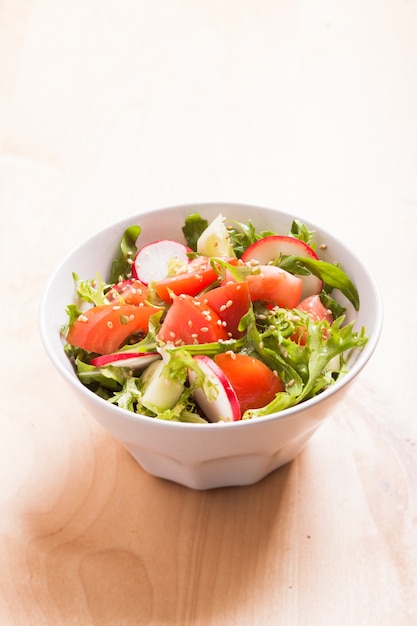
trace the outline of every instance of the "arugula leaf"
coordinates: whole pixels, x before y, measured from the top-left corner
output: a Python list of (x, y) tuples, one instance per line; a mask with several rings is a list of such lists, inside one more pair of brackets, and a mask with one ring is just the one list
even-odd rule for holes
[(110, 365), (106, 367), (98, 368), (89, 364), (84, 362), (80, 357), (77, 357), (75, 362), (77, 374), (78, 377), (83, 384), (87, 386), (98, 384), (110, 390), (115, 391), (120, 389), (123, 385), (126, 378), (126, 371), (124, 368), (114, 367)]
[(197, 242), (202, 232), (206, 229), (208, 225), (208, 221), (202, 218), (196, 212), (187, 217), (183, 226), (182, 230), (188, 246), (195, 252), (197, 249)]
[(357, 289), (349, 277), (339, 266), (322, 260), (318, 260), (307, 257), (291, 256), (282, 256), (279, 264), (280, 267), (295, 274), (305, 274), (306, 270), (323, 280), (328, 287), (335, 288), (341, 291), (352, 304), (356, 310), (359, 310), (360, 303), (359, 296)]
[(267, 236), (276, 234), (274, 231), (265, 231), (257, 232), (252, 221), (249, 219), (247, 224), (234, 220), (227, 220), (227, 225), (231, 243), (237, 258), (240, 258), (244, 251), (255, 242)]
[(294, 219), (291, 226), (290, 233), (293, 236), (299, 239), (314, 249), (314, 239), (315, 231), (308, 229), (306, 225), (299, 220), (298, 219)]
[(110, 280), (112, 284), (119, 282), (120, 278), (123, 278), (129, 276), (131, 272), (131, 264), (137, 252), (136, 242), (141, 232), (141, 227), (137, 225), (132, 225), (125, 230), (120, 242), (120, 255), (112, 261)]
[(346, 308), (337, 302), (330, 294), (327, 290), (327, 286), (324, 286), (322, 291), (320, 295), (320, 299), (323, 305), (326, 309), (330, 310), (334, 319), (338, 318), (346, 312)]

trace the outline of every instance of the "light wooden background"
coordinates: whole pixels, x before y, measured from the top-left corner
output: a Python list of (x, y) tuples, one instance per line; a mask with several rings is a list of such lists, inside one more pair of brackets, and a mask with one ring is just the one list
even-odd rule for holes
[[(403, 626), (417, 624), (416, 301), (415, 277), (417, 216), (417, 3), (413, 0), (310, 1), (304, 0), (171, 0), (2, 0), (0, 6), (0, 268), (2, 284), (0, 430), (0, 626), (89, 625)], [(236, 201), (279, 207), (325, 225), (364, 258), (379, 282), (385, 305), (384, 331), (374, 357), (351, 388), (345, 402), (314, 437), (296, 461), (252, 487), (197, 492), (150, 477), (81, 409), (43, 352), (37, 328), (37, 303), (48, 277), (66, 252), (97, 228), (142, 209), (205, 200)]]

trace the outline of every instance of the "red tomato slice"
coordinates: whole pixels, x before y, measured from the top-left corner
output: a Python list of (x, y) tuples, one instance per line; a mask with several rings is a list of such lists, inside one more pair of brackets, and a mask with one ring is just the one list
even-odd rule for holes
[(296, 308), (307, 313), (315, 320), (320, 320), (327, 319), (330, 323), (333, 321), (333, 317), (331, 313), (322, 303), (319, 295), (313, 295), (306, 298), (299, 303)]
[(206, 257), (198, 257), (190, 261), (186, 271), (174, 276), (170, 276), (156, 282), (154, 286), (156, 292), (161, 299), (165, 302), (171, 302), (172, 298), (169, 292), (170, 291), (177, 295), (186, 294), (191, 296), (195, 296), (204, 290), (218, 278), (217, 273), (210, 264), (210, 260)]
[(166, 314), (165, 318), (158, 334), (158, 339), (166, 343), (170, 342), (179, 345), (206, 343), (219, 341), (219, 339), (226, 340), (228, 336), (220, 318), (211, 308), (198, 300), (186, 294), (182, 294), (174, 299)]
[(234, 389), (239, 401), (242, 414), (248, 409), (260, 408), (272, 401), (277, 393), (285, 389), (283, 382), (277, 375), (260, 360), (247, 355), (225, 352), (215, 356), (214, 360), (224, 373)]
[(246, 276), (249, 287), (250, 296), (253, 301), (257, 300), (290, 309), (296, 307), (300, 301), (302, 290), (302, 282), (300, 278), (276, 266), (265, 265), (260, 267), (260, 273)]
[[(319, 295), (313, 295), (306, 298), (299, 303), (295, 309), (308, 313), (314, 321), (324, 320), (325, 319), (331, 323), (333, 322), (333, 316), (322, 303)], [(291, 340), (298, 341), (301, 345), (305, 345), (307, 335), (306, 331), (300, 329), (291, 336)]]
[(127, 304), (140, 305), (141, 303), (145, 303), (148, 297), (148, 287), (140, 281), (136, 279), (137, 280), (126, 280), (115, 284), (106, 295), (107, 299), (113, 304)]
[(91, 308), (86, 311), (73, 323), (66, 338), (69, 343), (85, 350), (101, 354), (107, 354), (117, 351), (133, 335), (140, 333), (147, 333), (149, 317), (161, 309), (153, 306), (115, 305), (104, 305)]
[(206, 304), (217, 313), (219, 317), (225, 324), (225, 328), (229, 336), (235, 338), (241, 337), (243, 333), (238, 330), (238, 326), (241, 319), (248, 311), (251, 302), (249, 292), (248, 282), (230, 282), (209, 291), (199, 297), (200, 301)]

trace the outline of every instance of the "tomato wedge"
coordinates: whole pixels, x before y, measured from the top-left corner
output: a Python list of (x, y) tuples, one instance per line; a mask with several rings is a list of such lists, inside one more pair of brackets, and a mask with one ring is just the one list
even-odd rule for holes
[(229, 336), (233, 338), (238, 338), (242, 336), (244, 332), (239, 331), (238, 326), (242, 317), (248, 312), (251, 302), (248, 283), (246, 282), (230, 282), (209, 291), (199, 297), (199, 300), (214, 310), (225, 325), (226, 330)]
[(331, 323), (333, 321), (333, 317), (331, 313), (322, 303), (319, 295), (313, 295), (306, 298), (299, 303), (296, 308), (307, 313), (316, 321), (326, 319)]
[(205, 289), (217, 279), (217, 274), (210, 262), (209, 258), (205, 257), (198, 257), (190, 261), (185, 272), (158, 280), (154, 285), (155, 290), (159, 297), (165, 302), (169, 303), (172, 299), (170, 291), (177, 295), (186, 294), (194, 297)]
[[(322, 303), (319, 295), (313, 295), (304, 299), (297, 305), (296, 309), (307, 313), (315, 321), (326, 320), (331, 324), (333, 321), (333, 315)], [(297, 341), (301, 345), (305, 345), (307, 337), (307, 331), (299, 328), (291, 337), (292, 341)]]
[(148, 287), (138, 279), (133, 280), (126, 280), (115, 284), (106, 295), (107, 299), (113, 304), (127, 304), (140, 305), (141, 303), (145, 303), (148, 297)]
[(231, 384), (238, 398), (240, 405), (242, 414), (248, 409), (254, 409), (263, 407), (274, 399), (277, 393), (285, 389), (283, 382), (277, 375), (260, 360), (247, 355), (225, 352), (215, 356), (214, 361), (222, 370)]
[(67, 336), (67, 341), (74, 346), (102, 355), (117, 351), (132, 336), (139, 333), (147, 333), (149, 317), (159, 311), (160, 307), (127, 305), (102, 305), (87, 310), (72, 324)]
[(260, 265), (260, 273), (248, 275), (246, 279), (248, 283), (250, 295), (253, 301), (259, 300), (274, 305), (290, 309), (296, 307), (300, 301), (302, 290), (302, 282), (300, 278), (276, 266), (268, 265)]
[(158, 334), (158, 339), (166, 343), (173, 343), (177, 345), (198, 344), (202, 343), (217, 342), (219, 339), (224, 340), (228, 338), (227, 332), (218, 315), (208, 306), (193, 297), (183, 293), (182, 295), (175, 297), (166, 315)]

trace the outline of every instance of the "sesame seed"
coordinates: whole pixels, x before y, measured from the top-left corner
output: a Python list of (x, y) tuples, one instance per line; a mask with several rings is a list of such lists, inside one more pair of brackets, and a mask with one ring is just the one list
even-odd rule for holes
[(189, 325), (187, 326), (191, 328), (193, 325), (193, 324), (192, 320), (188, 320), (187, 324)]
[(169, 335), (171, 338), (175, 338), (176, 336), (174, 332), (172, 330), (171, 332), (170, 330)]
[(132, 321), (135, 319), (134, 313), (133, 315), (132, 313), (129, 317), (129, 320)]
[(295, 383), (295, 380), (293, 379), (291, 379), (287, 384), (286, 386), (288, 387), (292, 387)]
[(113, 323), (110, 321), (108, 321), (107, 324), (108, 328), (112, 329), (113, 327)]
[(200, 331), (204, 333), (209, 332), (209, 328), (207, 327), (202, 327), (201, 326)]
[(193, 333), (192, 335), (191, 333), (191, 338), (194, 339), (198, 338), (198, 334), (197, 333)]
[(323, 243), (321, 245), (320, 243), (319, 249), (324, 250), (328, 249), (327, 248), (327, 244)]
[(230, 308), (233, 304), (233, 300), (229, 299), (226, 303), (226, 308)]
[(111, 308), (116, 311), (120, 309), (122, 307), (119, 305), (115, 305)]
[(79, 314), (78, 320), (83, 323), (88, 322), (88, 317), (82, 314), (80, 316)]
[(264, 344), (261, 340), (259, 343), (259, 349), (263, 350), (262, 349), (264, 348)]
[(220, 312), (224, 312), (226, 309), (227, 308), (225, 304), (223, 306), (222, 304), (219, 310)]

